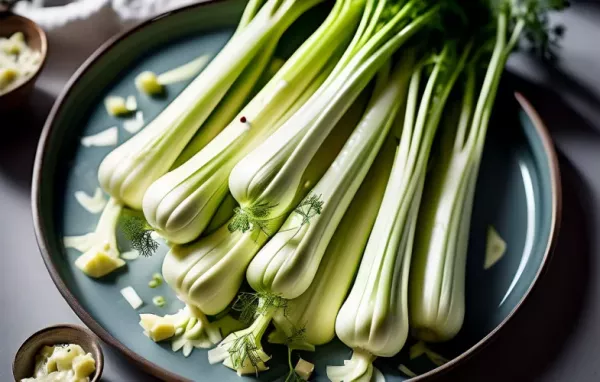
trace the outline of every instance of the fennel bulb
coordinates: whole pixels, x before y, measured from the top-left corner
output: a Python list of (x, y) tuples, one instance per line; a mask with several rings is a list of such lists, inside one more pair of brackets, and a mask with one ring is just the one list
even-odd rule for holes
[[(235, 297), (243, 280), (247, 265), (255, 254), (269, 237), (259, 230), (231, 233), (226, 224), (213, 233), (191, 244), (182, 246), (178, 245), (173, 246), (163, 260), (162, 270), (163, 278), (194, 314), (199, 326), (196, 331), (198, 335), (208, 346), (218, 343), (221, 339), (220, 335), (214, 326), (208, 320), (206, 315), (214, 315), (224, 310)], [(282, 222), (272, 221), (273, 229), (277, 228)]]
[[(543, 37), (536, 43), (546, 44), (547, 10), (560, 8), (565, 4), (561, 1), (548, 3), (533, 1), (500, 1), (499, 7), (485, 9), (489, 16), (478, 18), (488, 21), (482, 25), (480, 35), (486, 39), (479, 50), (475, 52), (465, 70), (465, 80), (458, 112), (458, 118), (448, 117), (441, 141), (440, 160), (436, 162), (427, 181), (422, 210), (419, 214), (419, 229), (415, 239), (415, 250), (410, 283), (410, 321), (413, 335), (419, 339), (430, 342), (446, 341), (454, 337), (462, 327), (465, 311), (465, 276), (470, 222), (476, 183), (488, 126), (501, 77), (507, 61), (525, 30), (530, 29), (529, 35)], [(483, 66), (486, 70), (482, 80), (478, 72)], [(490, 56), (488, 50), (491, 45), (493, 49)]]
[[(258, 284), (255, 280), (262, 282), (262, 277), (254, 277), (255, 274), (267, 272), (280, 265), (281, 261), (274, 261), (271, 266), (258, 257), (266, 250), (273, 252), (268, 248), (274, 240), (283, 241), (282, 236), (288, 239), (299, 232), (299, 223), (309, 227), (313, 225), (311, 218), (319, 218), (328, 206), (322, 204), (311, 194), (305, 198), (313, 204), (300, 203), (298, 210), (290, 215), (285, 224), (293, 224), (290, 229), (282, 227), (278, 233), (271, 239), (250, 264), (246, 273), (247, 279), (257, 293), (255, 299), (258, 304), (254, 317), (254, 322), (248, 329), (230, 334), (214, 349), (209, 352), (209, 362), (222, 362), (227, 366), (235, 369), (240, 373), (248, 373), (264, 370), (268, 358), (262, 349), (261, 339), (273, 317), (279, 312), (287, 310), (288, 296), (273, 288), (265, 283)], [(389, 129), (389, 117), (396, 109), (393, 96), (384, 97), (384, 85), (388, 78), (389, 66), (385, 66), (379, 77), (373, 95), (361, 120), (355, 123), (354, 131), (323, 177), (317, 184), (331, 184), (327, 179), (344, 178), (347, 182), (343, 185), (352, 188), (351, 195), (345, 188), (340, 186), (338, 193), (346, 195), (346, 205), (340, 215), (343, 214), (371, 165)], [(299, 262), (294, 275), (291, 269), (286, 276), (294, 278), (291, 282), (303, 278), (302, 273), (306, 272), (302, 266), (302, 256), (298, 256)], [(332, 202), (327, 213), (329, 217), (336, 209)], [(297, 297), (308, 288), (309, 282), (304, 289), (292, 297)], [(281, 251), (281, 258), (293, 250)], [(401, 87), (396, 80), (390, 88)], [(233, 233), (245, 230), (232, 229)], [(312, 281), (314, 273), (307, 277)], [(360, 169), (352, 172), (347, 169)], [(305, 195), (311, 190), (305, 189)], [(362, 150), (355, 150), (355, 146)], [(328, 150), (325, 146), (322, 150)]]
[[(230, 229), (234, 219), (232, 218), (213, 233), (187, 245), (174, 245), (163, 261), (163, 273), (165, 280), (176, 292), (180, 299), (194, 309), (197, 317), (201, 314), (215, 315), (225, 309), (235, 297), (242, 282), (249, 262), (270, 237), (270, 233), (277, 231), (283, 222), (283, 218), (271, 220), (263, 224), (244, 231)], [(356, 124), (362, 110), (360, 101), (355, 108), (347, 113), (338, 124), (330, 138), (327, 147), (317, 154), (319, 161), (315, 162), (312, 172), (322, 174), (333, 161)], [(206, 331), (212, 330), (208, 324)]]
[[(373, 371), (372, 362), (378, 356), (390, 357), (398, 353), (404, 345), (409, 332), (408, 311), (408, 282), (414, 235), (430, 149), (446, 100), (468, 57), (469, 46), (460, 57), (454, 56), (449, 43), (434, 59), (426, 58), (414, 71), (411, 77), (400, 140), (391, 174), (377, 218), (366, 247), (355, 282), (336, 319), (336, 333), (342, 342), (352, 348), (354, 352), (351, 361), (343, 366), (327, 367), (327, 374), (332, 381), (370, 380)], [(421, 78), (430, 65), (434, 65), (422, 90), (420, 84)]]

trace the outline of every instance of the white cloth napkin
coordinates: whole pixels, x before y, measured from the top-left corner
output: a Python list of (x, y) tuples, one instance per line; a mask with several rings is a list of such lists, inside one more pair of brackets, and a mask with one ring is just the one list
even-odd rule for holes
[(46, 29), (53, 29), (64, 26), (74, 21), (88, 19), (91, 23), (103, 8), (109, 8), (118, 15), (121, 20), (126, 21), (145, 19), (174, 8), (194, 2), (194, 0), (80, 0), (64, 4), (56, 0), (33, 0), (31, 3), (27, 2), (20, 2), (15, 5), (14, 11), (35, 21)]
[(116, 34), (143, 20), (172, 9), (203, 0), (80, 0), (76, 1), (62, 0), (32, 0), (32, 2), (18, 2), (12, 11), (35, 21), (46, 31), (49, 42), (49, 50), (46, 64), (40, 77), (36, 84), (38, 90), (46, 93), (53, 97), (58, 96), (71, 76), (82, 63), (103, 43)]

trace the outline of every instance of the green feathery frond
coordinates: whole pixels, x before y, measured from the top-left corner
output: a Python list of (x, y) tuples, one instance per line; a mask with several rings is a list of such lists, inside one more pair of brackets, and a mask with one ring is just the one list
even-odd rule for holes
[(269, 205), (265, 203), (245, 209), (237, 206), (234, 210), (234, 217), (227, 227), (231, 233), (238, 231), (245, 232), (257, 228), (261, 231), (267, 233), (267, 225), (265, 221), (268, 216), (269, 216), (270, 212), (276, 205)]
[(124, 214), (121, 218), (121, 228), (127, 240), (131, 241), (131, 247), (139, 252), (142, 256), (147, 257), (152, 256), (159, 246), (159, 245), (152, 237), (153, 230), (144, 219), (138, 216)]
[(264, 314), (272, 308), (277, 309), (284, 309), (284, 316), (287, 311), (288, 304), (287, 300), (279, 296), (264, 292), (256, 292), (252, 293), (248, 292), (242, 292), (238, 294), (237, 298), (232, 307), (232, 310), (239, 312), (239, 320), (245, 324), (249, 325), (257, 315)]
[(321, 214), (324, 203), (321, 195), (311, 194), (297, 206), (294, 212), (302, 216), (303, 218), (302, 225), (308, 224), (313, 217)]

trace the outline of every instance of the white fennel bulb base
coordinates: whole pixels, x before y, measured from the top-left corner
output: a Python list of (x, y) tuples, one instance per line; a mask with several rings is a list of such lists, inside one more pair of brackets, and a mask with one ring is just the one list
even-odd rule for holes
[(372, 362), (376, 357), (363, 350), (355, 349), (350, 360), (345, 361), (344, 366), (328, 366), (326, 370), (327, 376), (332, 382), (371, 382), (375, 369)]

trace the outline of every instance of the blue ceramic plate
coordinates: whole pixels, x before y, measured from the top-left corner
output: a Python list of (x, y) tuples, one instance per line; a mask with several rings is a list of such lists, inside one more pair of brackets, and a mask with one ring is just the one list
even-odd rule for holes
[[(184, 63), (202, 54), (215, 55), (231, 35), (243, 9), (244, 1), (231, 0), (210, 2), (181, 9), (149, 21), (110, 41), (93, 55), (74, 76), (53, 109), (43, 132), (36, 159), (33, 189), (33, 206), (36, 232), (43, 257), (56, 285), (80, 318), (105, 341), (116, 347), (150, 373), (167, 380), (239, 381), (239, 377), (225, 366), (208, 364), (206, 351), (196, 349), (188, 359), (144, 337), (138, 323), (138, 313), (170, 313), (179, 308), (179, 303), (167, 286), (149, 290), (147, 284), (153, 273), (159, 271), (165, 248), (152, 258), (129, 262), (126, 269), (101, 280), (89, 279), (73, 265), (78, 253), (63, 247), (62, 236), (87, 233), (94, 229), (99, 216), (88, 213), (76, 201), (73, 194), (81, 189), (91, 195), (98, 185), (96, 173), (100, 162), (111, 147), (82, 147), (80, 137), (94, 134), (112, 126), (118, 126), (120, 144), (132, 136), (122, 128), (122, 121), (107, 115), (102, 100), (109, 94), (136, 94), (133, 78), (142, 70), (161, 72)], [(407, 360), (406, 351), (392, 359), (378, 359), (375, 364), (385, 375), (387, 381), (402, 381), (407, 379), (397, 368), (401, 362), (421, 375), (418, 379), (447, 370), (484, 345), (506, 322), (525, 299), (547, 262), (555, 238), (560, 204), (559, 176), (556, 158), (546, 130), (524, 100), (520, 99), (521, 108), (511, 92), (498, 107), (512, 119), (491, 129), (479, 179), (473, 219), (468, 267), (466, 322), (458, 337), (436, 350), (451, 361), (437, 370), (425, 359)], [(350, 350), (337, 340), (301, 356), (316, 363), (316, 381), (326, 381), (324, 366), (338, 364), (350, 356)], [(483, 270), (486, 229), (492, 224), (509, 245), (506, 255), (490, 270)], [(321, 7), (300, 19), (284, 39), (282, 54), (287, 54), (313, 29), (326, 13)], [(157, 115), (187, 84), (181, 83), (168, 86), (167, 98), (157, 100), (138, 96), (138, 104), (147, 121)], [(162, 309), (147, 304), (136, 313), (120, 295), (119, 290), (131, 284), (147, 303), (158, 293), (166, 297), (168, 305)], [(287, 367), (281, 351), (270, 351), (275, 357), (270, 363), (271, 369), (260, 376), (260, 380), (273, 381), (287, 374)]]

